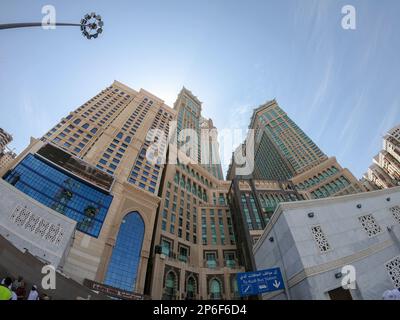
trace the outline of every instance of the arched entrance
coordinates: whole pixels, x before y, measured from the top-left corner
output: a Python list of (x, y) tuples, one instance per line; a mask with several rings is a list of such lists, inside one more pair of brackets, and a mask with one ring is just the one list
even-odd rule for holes
[(165, 300), (175, 300), (176, 298), (176, 285), (177, 277), (174, 271), (169, 271), (166, 276), (164, 287), (164, 291), (163, 298)]
[(187, 280), (186, 294), (186, 298), (189, 299), (195, 299), (196, 297), (197, 285), (196, 280), (193, 276), (189, 276)]
[(133, 292), (136, 286), (137, 274), (140, 261), (141, 251), (145, 229), (144, 223), (139, 213), (135, 211), (127, 214), (123, 219), (121, 223), (115, 245), (109, 262), (104, 284), (109, 285), (124, 290)]
[(221, 283), (217, 278), (213, 278), (210, 282), (210, 290), (209, 288), (210, 294), (210, 299), (217, 300), (221, 300), (222, 298), (222, 288)]

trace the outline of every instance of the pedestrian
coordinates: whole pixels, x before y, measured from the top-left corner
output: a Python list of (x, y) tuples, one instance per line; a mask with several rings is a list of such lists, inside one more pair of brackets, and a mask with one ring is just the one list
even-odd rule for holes
[(16, 295), (17, 293), (18, 300), (24, 300), (26, 297), (26, 295), (25, 282), (23, 281), (22, 280), (20, 285), (16, 290)]
[(386, 290), (383, 294), (383, 300), (400, 300), (400, 288), (396, 288), (398, 289), (388, 290)]
[(33, 285), (31, 290), (28, 296), (28, 299), (26, 300), (39, 300), (39, 295), (37, 290), (37, 286), (35, 285)]
[(0, 287), (0, 300), (4, 301), (5, 300), (11, 300), (13, 296), (12, 292), (10, 289), (11, 285), (12, 287), (12, 282), (11, 278), (8, 277), (2, 280)]

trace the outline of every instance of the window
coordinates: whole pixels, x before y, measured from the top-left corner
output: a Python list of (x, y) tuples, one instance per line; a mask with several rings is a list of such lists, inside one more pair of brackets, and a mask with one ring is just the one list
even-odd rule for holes
[(221, 283), (218, 279), (214, 278), (210, 281), (209, 289), (210, 295), (210, 299), (217, 300), (221, 300), (222, 298), (222, 296), (221, 291), (222, 293)]
[(179, 249), (179, 255), (178, 260), (185, 262), (189, 261), (188, 260), (189, 253), (189, 249), (188, 248), (184, 246), (180, 246)]
[(162, 254), (167, 255), (165, 256), (169, 256), (171, 251), (171, 242), (167, 240), (163, 239), (162, 238), (161, 245), (161, 250)]
[(358, 218), (364, 229), (367, 233), (369, 237), (376, 235), (381, 232), (381, 230), (380, 226), (376, 223), (375, 219), (372, 214), (368, 214), (370, 215), (365, 215)]
[(89, 124), (88, 123), (84, 123), (86, 124), (82, 125), (82, 128), (87, 129), (89, 128)]
[(388, 209), (390, 210), (392, 214), (394, 219), (399, 223), (400, 223), (400, 206), (395, 206)]
[(72, 122), (77, 125), (81, 122), (81, 119), (76, 119)]
[(233, 252), (225, 252), (224, 255), (225, 265), (230, 268), (234, 268), (236, 266), (235, 253)]
[(94, 134), (96, 133), (98, 129), (97, 128), (93, 128), (89, 131)]
[(391, 279), (395, 288), (400, 288), (400, 256), (398, 256), (394, 258), (386, 263), (385, 266), (389, 276)]
[(177, 276), (176, 275), (173, 271), (169, 271), (166, 275), (164, 287), (163, 300), (169, 300), (176, 299)]
[(317, 245), (319, 249), (322, 253), (329, 251), (331, 248), (323, 231), (322, 230), (321, 226), (317, 225), (319, 226), (316, 226), (312, 227), (312, 234)]
[(139, 265), (144, 234), (144, 223), (138, 212), (131, 212), (124, 217), (121, 223), (117, 238), (108, 267), (104, 283), (107, 285), (128, 291), (134, 292), (136, 288), (137, 273)]
[[(20, 190), (44, 205), (56, 211), (77, 222), (76, 229), (93, 237), (98, 237), (113, 197), (97, 190), (90, 185), (78, 180), (55, 167), (30, 154), (28, 155), (13, 169), (4, 178), (7, 182), (12, 183), (18, 175), (23, 182), (23, 186), (18, 180), (13, 185)], [(92, 206), (93, 217), (89, 217), (85, 215), (85, 210)]]
[(216, 253), (214, 252), (208, 252), (204, 255), (206, 255), (206, 266), (209, 268), (216, 268), (217, 266)]

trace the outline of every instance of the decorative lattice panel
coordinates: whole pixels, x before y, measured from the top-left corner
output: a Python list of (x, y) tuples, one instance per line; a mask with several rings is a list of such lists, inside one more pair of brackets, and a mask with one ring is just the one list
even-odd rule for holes
[(388, 209), (391, 211), (394, 218), (399, 224), (400, 222), (400, 206), (395, 206)]
[(321, 226), (317, 225), (319, 226), (314, 226), (311, 228), (314, 239), (321, 252), (326, 252), (331, 249), (330, 245), (323, 231), (322, 230)]
[(358, 218), (364, 229), (367, 233), (369, 237), (371, 237), (381, 232), (382, 231), (380, 226), (379, 226), (375, 220), (375, 219), (372, 214), (368, 214), (370, 215), (365, 215)]
[(35, 235), (39, 236), (49, 242), (54, 244), (59, 245), (62, 240), (64, 235), (62, 227), (59, 225), (55, 225), (38, 216), (34, 215), (30, 210), (25, 207), (21, 206), (17, 206), (12, 212), (9, 218), (16, 225), (22, 228)]
[(400, 288), (400, 256), (398, 256), (396, 257), (385, 264), (385, 266), (392, 281), (394, 285), (394, 287), (399, 288)]

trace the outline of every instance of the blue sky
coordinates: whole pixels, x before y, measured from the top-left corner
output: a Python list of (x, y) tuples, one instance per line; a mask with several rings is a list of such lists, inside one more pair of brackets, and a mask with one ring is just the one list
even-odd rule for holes
[[(348, 168), (359, 178), (371, 163), (373, 156), (379, 151), (383, 134), (391, 127), (400, 122), (400, 17), (400, 2), (396, 0), (322, 0), (185, 0), (107, 1), (71, 0), (67, 1), (1, 0), (0, 5), (0, 23), (13, 22), (42, 21), (41, 7), (50, 3), (57, 9), (57, 22), (78, 22), (85, 13), (94, 11), (102, 15), (105, 22), (104, 33), (96, 40), (89, 41), (82, 37), (78, 29), (61, 27), (55, 30), (25, 29), (0, 31), (0, 82), (1, 112), (0, 125), (15, 136), (12, 145), (18, 153), (28, 145), (30, 136), (40, 137), (70, 111), (76, 108), (117, 79), (135, 89), (143, 88), (164, 99), (171, 107), (182, 85), (186, 86), (203, 101), (203, 115), (212, 118), (217, 128), (247, 128), (253, 108), (274, 97), (289, 115), (320, 147), (328, 156), (336, 156), (341, 165)], [(354, 5), (357, 15), (357, 30), (344, 30), (341, 26), (341, 8), (347, 4)]]

